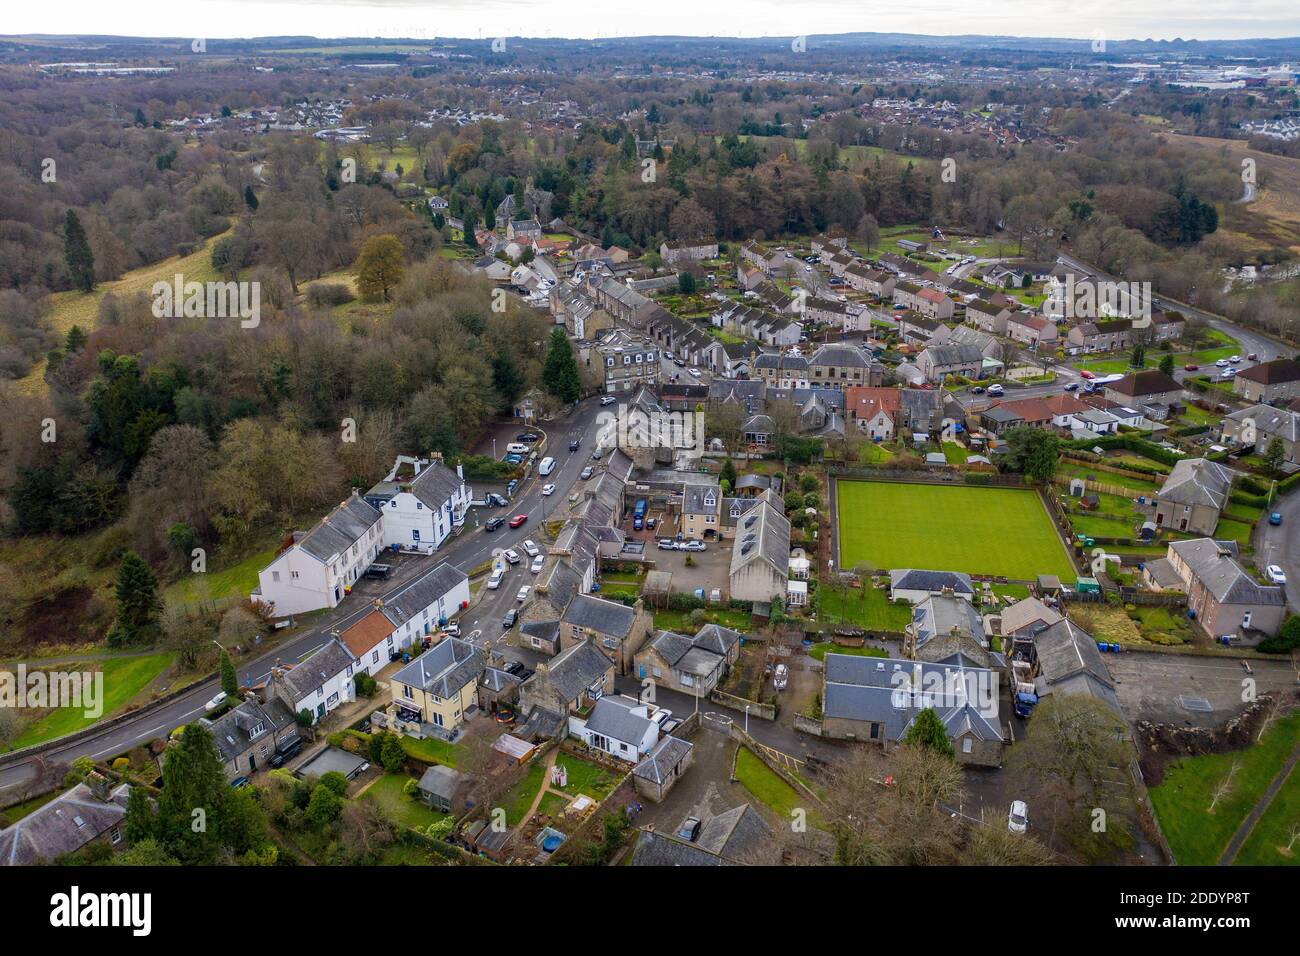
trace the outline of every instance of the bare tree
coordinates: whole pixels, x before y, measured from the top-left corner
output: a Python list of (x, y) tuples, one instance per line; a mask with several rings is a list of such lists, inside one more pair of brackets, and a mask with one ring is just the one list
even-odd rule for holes
[(1239, 759), (1233, 762), (1226, 774), (1215, 787), (1211, 801), (1207, 809), (1208, 813), (1214, 813), (1219, 803), (1233, 792), (1234, 786), (1234, 778), (1242, 765)]

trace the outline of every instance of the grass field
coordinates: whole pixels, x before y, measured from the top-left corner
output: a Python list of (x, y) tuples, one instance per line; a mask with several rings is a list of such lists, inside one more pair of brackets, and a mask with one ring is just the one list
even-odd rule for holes
[(1032, 580), (1037, 574), (1056, 574), (1065, 582), (1073, 582), (1077, 573), (1037, 493), (1027, 489), (929, 485), (841, 480), (837, 484), (837, 538), (840, 568), (851, 568), (862, 562), (881, 569), (918, 568), (1004, 576), (1017, 580)]
[(277, 548), (270, 548), (250, 555), (237, 563), (203, 574), (187, 574), (164, 590), (164, 599), (169, 605), (186, 604), (217, 599), (236, 594), (246, 597), (258, 583), (258, 573), (275, 557)]
[(377, 804), (389, 819), (400, 825), (414, 827), (422, 827), (445, 820), (448, 815), (434, 810), (426, 804), (405, 794), (403, 790), (407, 781), (412, 778), (403, 773), (389, 773), (378, 779), (366, 789), (361, 799), (370, 800)]
[(774, 772), (747, 748), (742, 747), (738, 750), (735, 768), (736, 778), (758, 801), (785, 820), (792, 819), (791, 812), (798, 808), (807, 808), (810, 801)]
[(1300, 841), (1292, 841), (1291, 828), (1300, 818), (1300, 769), (1293, 769), (1286, 781), (1275, 795), (1267, 810), (1259, 820), (1234, 860), (1234, 865), (1300, 865)]
[(65, 707), (51, 711), (29, 726), (13, 745), (14, 750), (60, 737), (84, 728), (100, 719), (112, 716), (139, 694), (173, 662), (174, 655), (168, 651), (154, 654), (110, 659), (83, 664), (58, 665), (61, 671), (102, 671), (104, 675), (103, 684), (103, 713), (98, 717), (87, 717), (81, 707)]

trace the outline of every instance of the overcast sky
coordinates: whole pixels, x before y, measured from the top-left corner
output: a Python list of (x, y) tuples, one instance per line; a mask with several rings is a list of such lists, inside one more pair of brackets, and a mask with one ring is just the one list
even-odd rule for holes
[(507, 36), (572, 37), (657, 35), (794, 36), (860, 31), (929, 34), (998, 34), (1024, 36), (1093, 37), (1100, 31), (1107, 39), (1240, 38), (1300, 36), (1300, 5), (1294, 0), (987, 0), (978, 3), (959, 0), (582, 0), (290, 0), (270, 3), (252, 0), (54, 0), (39, 3), (6, 0), (0, 32), (200, 37), (206, 38), (305, 35), (324, 37), (482, 37)]

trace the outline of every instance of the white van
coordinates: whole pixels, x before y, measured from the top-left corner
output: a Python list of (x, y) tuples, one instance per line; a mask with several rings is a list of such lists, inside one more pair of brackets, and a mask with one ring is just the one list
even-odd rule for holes
[(546, 476), (552, 473), (556, 464), (554, 457), (546, 457), (540, 463), (538, 471), (539, 475)]
[(507, 445), (506, 448), (507, 453), (525, 455), (531, 451), (530, 446), (523, 443), (515, 442)]

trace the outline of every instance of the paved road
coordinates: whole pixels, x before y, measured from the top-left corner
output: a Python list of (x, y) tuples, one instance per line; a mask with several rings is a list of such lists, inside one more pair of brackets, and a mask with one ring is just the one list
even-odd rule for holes
[[(595, 446), (596, 422), (600, 407), (596, 399), (589, 399), (565, 416), (544, 425), (552, 441), (549, 451), (557, 460), (557, 469), (544, 479), (533, 476), (506, 509), (473, 509), (464, 532), (432, 556), (403, 559), (384, 593), (392, 593), (431, 566), (446, 559), (466, 572), (484, 562), (494, 553), (538, 535), (540, 523), (566, 500)], [(219, 683), (214, 679), (202, 683), (166, 705), (92, 735), (46, 751), (44, 757), (51, 762), (66, 763), (87, 754), (97, 759), (118, 753), (159, 736), (205, 713), (204, 704), (219, 690)], [(241, 685), (260, 683), (276, 661), (297, 662), (326, 642), (332, 632), (346, 628), (369, 611), (372, 594), (363, 592), (351, 595), (341, 605), (319, 618), (308, 631), (254, 660), (237, 663)], [(486, 607), (493, 612), (497, 631), (505, 607), (497, 604), (513, 600), (523, 576), (531, 577), (526, 570), (515, 569), (507, 583)], [(480, 524), (493, 514), (529, 514), (529, 521), (521, 528), (485, 532)], [(0, 790), (27, 780), (34, 771), (27, 762), (0, 768)], [(568, 452), (569, 434), (579, 432), (584, 436), (578, 452)], [(549, 482), (557, 485), (555, 495), (543, 498), (540, 487)]]
[(1261, 569), (1271, 564), (1276, 564), (1282, 568), (1287, 577), (1286, 593), (1290, 610), (1300, 614), (1300, 529), (1300, 493), (1293, 493), (1277, 499), (1271, 509), (1282, 515), (1283, 520), (1281, 526), (1272, 526), (1265, 520), (1261, 521), (1256, 532), (1256, 544), (1255, 559)]

